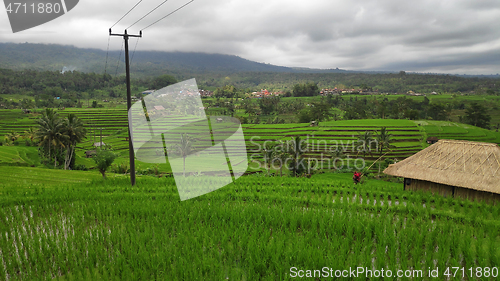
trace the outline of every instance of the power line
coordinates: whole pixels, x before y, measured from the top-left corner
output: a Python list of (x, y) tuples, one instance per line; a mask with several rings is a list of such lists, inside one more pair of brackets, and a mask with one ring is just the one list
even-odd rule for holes
[(122, 43), (119, 55), (117, 64), (116, 68), (115, 77), (117, 76), (118, 68), (120, 61), (121, 55), (122, 49), (123, 51), (124, 42), (122, 42)]
[(120, 21), (132, 11), (137, 5), (143, 1), (144, 0), (141, 0), (138, 2), (125, 14), (114, 24), (110, 27), (112, 28)]
[(107, 72), (107, 65), (108, 59), (109, 49), (109, 45), (111, 36), (108, 36), (108, 42), (106, 55), (105, 70), (105, 75)]
[(128, 29), (143, 19), (157, 9), (169, 0), (166, 0), (160, 4), (153, 9), (145, 15), (138, 20), (128, 27), (125, 29)]
[(138, 43), (139, 39), (138, 37), (135, 45), (134, 50), (133, 52), (130, 60), (130, 64), (132, 64), (132, 63), (135, 53)]
[(172, 12), (163, 17), (149, 25), (139, 31), (142, 31), (146, 29), (167, 17), (171, 15), (179, 10), (183, 8), (194, 1), (195, 0), (192, 0), (190, 1), (178, 8)]

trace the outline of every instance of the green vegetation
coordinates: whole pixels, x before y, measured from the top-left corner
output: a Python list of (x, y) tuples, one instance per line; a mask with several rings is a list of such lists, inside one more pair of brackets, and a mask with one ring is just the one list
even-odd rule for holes
[(340, 175), (335, 178), (276, 178), (249, 176), (238, 179), (235, 183), (201, 197), (180, 202), (173, 178), (139, 177), (136, 187), (130, 188), (128, 178), (101, 180), (79, 185), (61, 184), (52, 187), (32, 186), (0, 187), (2, 198), (0, 205), (0, 248), (2, 252), (0, 279), (46, 280), (55, 278), (59, 280), (81, 279), (104, 280), (148, 280), (153, 279), (176, 280), (292, 280), (291, 269), (320, 269), (324, 266), (337, 270), (356, 266), (395, 271), (411, 269), (422, 270), (425, 277), (418, 279), (427, 279), (428, 268), (465, 267), (496, 267), (500, 260), (499, 222), (500, 207), (419, 193), (406, 192), (398, 185), (369, 181), (354, 188), (349, 179)]
[[(363, 155), (363, 151), (358, 151), (356, 142), (360, 134), (370, 131), (375, 138), (385, 126), (385, 133), (391, 135), (390, 148), (384, 145), (378, 146), (383, 152), (373, 150), (365, 155), (366, 165), (369, 166), (380, 157), (380, 153), (385, 156), (379, 162), (389, 159), (403, 159), (419, 151), (427, 146), (425, 142), (427, 137), (433, 136), (443, 139), (456, 139), (500, 143), (500, 133), (466, 124), (462, 124), (446, 121), (420, 121), (385, 119), (364, 119), (356, 120), (323, 121), (317, 126), (312, 127), (307, 123), (281, 124), (244, 124), (243, 129), (249, 155), (259, 154), (252, 158), (260, 163), (262, 159), (259, 148), (263, 147), (266, 141), (271, 142), (289, 141), (293, 137), (299, 137), (307, 143), (310, 149), (304, 157), (319, 159), (318, 165), (323, 165), (324, 169), (328, 169), (328, 162), (338, 157), (332, 157), (331, 152), (340, 148), (344, 154), (344, 164), (348, 164), (346, 158), (354, 159)], [(118, 167), (128, 164), (127, 117), (126, 109), (119, 109), (103, 108), (99, 109), (67, 109), (58, 111), (61, 116), (68, 114), (74, 114), (82, 121), (87, 132), (87, 136), (74, 150), (74, 168), (81, 169), (87, 169), (95, 166), (95, 162), (90, 158), (85, 158), (85, 151), (94, 150), (93, 144), (100, 141), (102, 131), (102, 142), (112, 147), (117, 157), (109, 171), (128, 170)], [(19, 136), (14, 147), (13, 142), (7, 143), (0, 147), (0, 163), (17, 165), (36, 166), (40, 165), (40, 159), (36, 147), (28, 147), (34, 145), (24, 133), (36, 127), (35, 121), (42, 115), (36, 114), (24, 114), (19, 110), (0, 110), (0, 115), (7, 117), (0, 120), (0, 134), (9, 135), (13, 132)], [(149, 169), (157, 170), (161, 173), (167, 173), (171, 171), (168, 163), (155, 165), (138, 161), (137, 170), (145, 171)], [(271, 168), (270, 173), (282, 173), (286, 175), (294, 172), (285, 167), (281, 167), (276, 159)], [(372, 170), (378, 170), (378, 165), (373, 165)], [(338, 160), (334, 163), (340, 166), (342, 162)], [(10, 156), (2, 158), (1, 155), (6, 153)], [(64, 164), (64, 156), (59, 161)]]
[(308, 82), (308, 83), (294, 85), (293, 90), (293, 96), (295, 97), (314, 96), (319, 94), (319, 90), (317, 84), (316, 84), (312, 82)]
[[(0, 184), (0, 193), (2, 196), (1, 202), (7, 202), (7, 198), (5, 196), (7, 189), (20, 190), (35, 188), (61, 187), (70, 184), (74, 184), (78, 183), (83, 184), (89, 183), (93, 180), (99, 179), (101, 176), (97, 173), (93, 171), (74, 171), (66, 170), (48, 169), (44, 167), (28, 167), (24, 165), (15, 166), (10, 163), (7, 166), (5, 162), (0, 162), (0, 176), (3, 180)], [(0, 159), (5, 156), (5, 147), (2, 147), (0, 151)]]
[[(63, 119), (59, 117), (58, 113), (51, 109), (47, 108), (40, 118), (36, 120), (38, 127), (34, 132), (33, 130), (35, 142), (39, 147), (39, 151), (44, 163), (49, 163), (54, 157), (54, 167), (56, 167), (58, 162), (63, 164), (64, 169), (73, 168), (74, 166), (74, 157), (76, 145), (82, 142), (86, 135), (86, 130), (81, 120), (73, 114), (69, 114), (68, 117)], [(25, 132), (29, 135), (31, 131)]]
[[(22, 109), (47, 108), (65, 108), (74, 107), (81, 108), (85, 106), (95, 108), (104, 106), (99, 100), (106, 102), (110, 100), (123, 101), (126, 97), (125, 81), (123, 77), (113, 77), (109, 74), (84, 73), (76, 71), (70, 71), (63, 73), (59, 71), (38, 71), (30, 70), (14, 71), (0, 68), (0, 108), (5, 109), (13, 109), (17, 108)], [(140, 95), (142, 91), (149, 88), (154, 89), (158, 89), (177, 82), (174, 77), (167, 75), (164, 75), (153, 78), (135, 79), (132, 81), (134, 94)]]
[(465, 123), (475, 126), (483, 128), (489, 128), (490, 124), (491, 116), (486, 113), (487, 111), (486, 107), (482, 106), (475, 102), (474, 102), (466, 109), (464, 119)]
[(96, 164), (96, 167), (102, 175), (104, 179), (105, 177), (106, 179), (106, 172), (115, 160), (116, 156), (112, 151), (112, 150), (104, 148), (98, 148), (96, 154), (92, 157)]
[[(232, 115), (241, 120), (249, 158), (248, 174), (223, 188), (181, 203), (169, 163), (153, 164), (136, 161), (137, 185), (131, 188), (128, 175), (128, 116), (124, 100), (125, 90), (123, 76), (70, 71), (0, 70), (0, 209), (0, 280), (294, 280), (292, 267), (298, 270), (322, 269), (325, 265), (334, 270), (358, 267), (381, 270), (422, 270), (422, 275), (414, 279), (429, 279), (428, 270), (438, 268), (442, 277), (446, 267), (483, 268), (482, 277), (489, 279), (500, 260), (500, 206), (403, 190), (401, 180), (380, 174), (384, 168), (425, 148), (428, 137), (500, 143), (500, 88), (497, 78), (441, 75), (349, 73), (338, 69), (332, 73), (276, 73), (229, 71), (225, 64), (239, 59), (219, 55), (218, 68), (208, 72), (202, 66), (175, 69), (168, 75), (163, 72), (165, 54), (151, 53), (135, 54), (159, 62), (134, 65), (143, 76), (132, 81), (133, 95), (140, 97), (145, 90), (159, 88), (195, 76), (201, 88), (213, 91), (213, 96), (202, 98), (207, 115)], [(200, 147), (189, 131), (179, 136), (181, 142), (167, 149), (184, 159)], [(188, 172), (184, 166), (184, 176), (198, 187), (220, 178)], [(18, 68), (16, 51), (10, 58), (0, 51), (1, 66)], [(238, 61), (251, 70), (282, 68)], [(89, 63), (99, 57), (98, 52), (87, 52), (83, 64), (90, 70)], [(33, 68), (59, 70), (62, 65), (39, 63)], [(360, 184), (353, 185), (352, 170), (363, 173)], [(169, 124), (182, 123), (186, 118), (171, 114)], [(55, 47), (67, 56), (76, 52), (65, 47)], [(320, 89), (337, 87), (346, 91), (326, 91), (320, 96)], [(33, 56), (47, 52), (46, 46), (39, 46)], [(166, 149), (157, 149), (156, 156), (166, 156)], [(225, 142), (224, 151), (233, 149), (231, 142)], [(209, 58), (202, 54), (190, 54), (188, 57)], [(10, 44), (0, 44), (0, 49), (12, 49)], [(260, 89), (262, 93), (258, 99), (251, 93)], [(139, 129), (135, 136), (148, 133)], [(22, 50), (34, 46), (18, 45)], [(279, 96), (268, 94), (279, 90)], [(313, 275), (318, 280), (325, 276)]]

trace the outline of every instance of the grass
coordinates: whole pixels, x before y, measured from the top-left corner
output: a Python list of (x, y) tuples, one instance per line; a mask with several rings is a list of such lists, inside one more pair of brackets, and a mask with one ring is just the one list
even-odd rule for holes
[(427, 136), (435, 136), (439, 138), (447, 139), (468, 140), (473, 141), (490, 142), (500, 144), (500, 133), (498, 132), (487, 130), (470, 125), (445, 121), (418, 121), (415, 123), (420, 124)]
[[(354, 187), (344, 175), (329, 174), (311, 178), (274, 178), (255, 176), (246, 176), (227, 186), (204, 196), (181, 202), (172, 178), (139, 177), (136, 187), (130, 187), (127, 178), (99, 179), (80, 184), (61, 184), (47, 188), (31, 188), (21, 185), (4, 188), (0, 205), (0, 248), (2, 252), (0, 264), (0, 279), (5, 280), (90, 280), (293, 280), (291, 269), (320, 269), (326, 266), (336, 271), (356, 266), (396, 271), (409, 269), (422, 270), (455, 266), (466, 267), (495, 267), (500, 260), (499, 222), (495, 219), (500, 213), (500, 207), (418, 193), (404, 192), (400, 186), (371, 181)], [(423, 280), (432, 280), (424, 274)]]
[(55, 187), (60, 185), (64, 185), (72, 183), (81, 183), (89, 182), (103, 177), (96, 171), (74, 171), (66, 170), (50, 169), (39, 167), (27, 167), (5, 166), (1, 166), (0, 171), (0, 178), (4, 179), (8, 179), (0, 183), (0, 189), (8, 187), (19, 187), (26, 188), (36, 186), (50, 186)]

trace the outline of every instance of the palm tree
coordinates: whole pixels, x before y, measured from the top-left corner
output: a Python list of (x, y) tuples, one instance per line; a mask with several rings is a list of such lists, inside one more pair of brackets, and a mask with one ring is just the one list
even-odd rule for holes
[(30, 127), (29, 129), (24, 132), (24, 138), (27, 140), (33, 141), (36, 135), (36, 130), (33, 129), (33, 127)]
[(337, 168), (336, 162), (339, 160), (343, 160), (345, 158), (345, 154), (343, 150), (337, 148), (335, 151), (331, 151), (330, 154), (331, 158), (333, 161), (333, 163), (332, 163), (335, 168)]
[(83, 122), (77, 116), (73, 114), (69, 114), (67, 118), (65, 118), (63, 122), (64, 126), (64, 134), (67, 136), (66, 141), (66, 149), (67, 147), (64, 166), (65, 169), (69, 168), (71, 162), (73, 158), (75, 148), (77, 143), (80, 143), (86, 136), (86, 130), (83, 125)]
[[(376, 140), (374, 139), (371, 131), (365, 131), (364, 133), (359, 136), (356, 142), (357, 143), (358, 151), (359, 152), (363, 151), (363, 158), (365, 158), (367, 152), (371, 154), (371, 150), (374, 143), (376, 144)], [(362, 145), (362, 149), (358, 148)]]
[(8, 141), (12, 141), (13, 142), (17, 140), (20, 136), (17, 132), (13, 131), (12, 131), (5, 136), (5, 137)]
[(280, 177), (282, 177), (282, 169), (288, 158), (289, 160), (290, 155), (287, 149), (286, 148), (286, 144), (282, 141), (280, 141), (279, 145), (275, 146), (275, 148), (273, 152), (273, 160), (279, 160), (280, 166)]
[(292, 165), (292, 169), (294, 176), (296, 176), (300, 162), (304, 160), (301, 157), (303, 153), (307, 151), (307, 143), (301, 140), (299, 135), (298, 137), (292, 138), (287, 145), (288, 148), (289, 146), (290, 151), (290, 155), (291, 155), (294, 161)]
[[(37, 120), (39, 126), (35, 137), (39, 142), (39, 146), (42, 146), (44, 148), (48, 148), (48, 158), (50, 162), (52, 153), (52, 148), (57, 151), (57, 147), (64, 146), (63, 141), (65, 138), (63, 133), (64, 125), (57, 113), (52, 109), (47, 108), (45, 112), (43, 113), (41, 118)], [(58, 157), (54, 156), (54, 166), (56, 166), (57, 158)]]
[(388, 148), (395, 147), (389, 143), (392, 141), (392, 134), (389, 134), (386, 129), (386, 127), (382, 127), (380, 131), (379, 135), (377, 135), (377, 139), (379, 147), (380, 153), (381, 156), (384, 148)]
[(180, 142), (177, 146), (177, 149), (182, 157), (183, 157), (183, 174), (185, 178), (185, 161), (186, 157), (190, 154), (192, 150), (191, 147), (191, 142), (188, 135), (186, 134), (181, 134), (181, 138)]

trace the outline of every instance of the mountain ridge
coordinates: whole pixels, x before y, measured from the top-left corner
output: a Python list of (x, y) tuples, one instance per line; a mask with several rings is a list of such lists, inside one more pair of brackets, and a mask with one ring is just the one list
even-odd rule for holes
[[(211, 73), (221, 75), (228, 75), (236, 73), (258, 73), (256, 72), (307, 74), (354, 74), (358, 73), (369, 74), (394, 74), (400, 71), (366, 70), (320, 69), (301, 67), (294, 67), (280, 66), (252, 61), (235, 55), (196, 52), (132, 51), (130, 55), (131, 63), (131, 73), (136, 77), (151, 77), (166, 74), (182, 77), (189, 77), (193, 75)], [(121, 75), (125, 73), (123, 51), (107, 51), (91, 48), (81, 48), (70, 45), (32, 43), (5, 43), (0, 43), (0, 68), (18, 70), (29, 69), (41, 71), (54, 71), (75, 70), (83, 72), (108, 73), (114, 75)], [(470, 78), (474, 77), (485, 78), (498, 78), (499, 74), (477, 74), (473, 75), (440, 73), (427, 73), (406, 71), (407, 74), (435, 75), (449, 75)]]
[[(22, 69), (47, 70), (54, 71), (66, 69), (88, 72), (121, 74), (124, 73), (124, 56), (122, 51), (106, 51), (98, 49), (80, 48), (70, 45), (21, 43), (0, 43), (0, 68), (5, 68), (18, 70)], [(233, 55), (190, 52), (135, 51), (130, 53), (131, 65), (131, 72), (138, 75), (151, 76), (159, 73), (169, 73), (176, 72), (193, 73), (210, 71), (215, 72), (261, 72), (306, 73), (341, 73), (349, 71), (340, 69), (328, 69), (298, 68), (274, 65), (256, 62)]]

